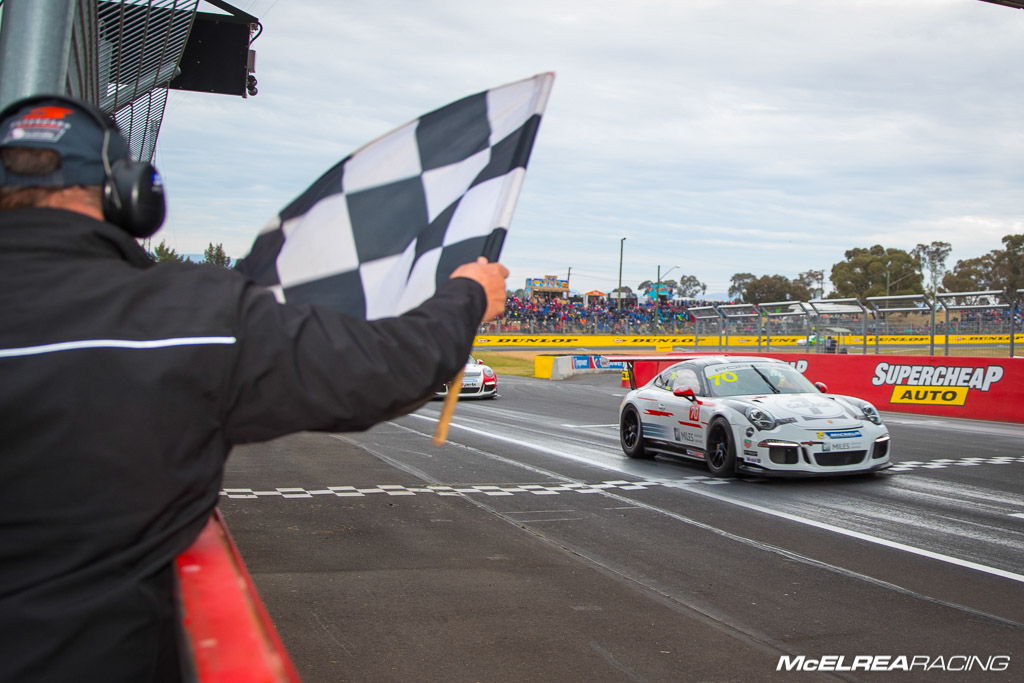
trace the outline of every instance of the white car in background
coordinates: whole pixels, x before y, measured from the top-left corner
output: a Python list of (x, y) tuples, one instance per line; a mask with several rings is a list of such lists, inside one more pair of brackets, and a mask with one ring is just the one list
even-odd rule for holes
[(889, 433), (874, 405), (858, 398), (827, 394), (824, 384), (813, 384), (784, 361), (761, 357), (705, 356), (685, 359), (661, 371), (644, 386), (628, 392), (620, 406), (620, 443), (625, 455), (639, 459), (661, 453), (703, 461), (714, 476), (731, 476), (738, 473), (768, 476), (818, 476), (871, 472), (891, 467)]
[[(496, 398), (498, 380), (495, 372), (481, 360), (475, 359), (470, 355), (465, 366), (461, 385), (460, 398)], [(435, 397), (445, 397), (448, 393), (450, 387), (446, 383), (440, 391), (436, 392)]]

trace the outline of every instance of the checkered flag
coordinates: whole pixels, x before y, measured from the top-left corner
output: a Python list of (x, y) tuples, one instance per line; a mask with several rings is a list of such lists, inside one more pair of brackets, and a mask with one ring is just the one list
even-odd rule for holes
[(270, 287), (280, 301), (316, 304), (368, 320), (397, 315), (424, 302), (457, 266), (483, 256), (497, 261), (525, 174), (527, 162), (555, 75), (547, 73), (472, 95), (424, 115), (366, 145), (329, 170), (271, 221), (257, 237), (250, 252), (236, 267), (257, 283)]

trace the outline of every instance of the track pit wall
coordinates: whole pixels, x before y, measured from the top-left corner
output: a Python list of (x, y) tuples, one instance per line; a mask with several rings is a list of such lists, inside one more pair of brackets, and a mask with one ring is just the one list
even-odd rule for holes
[[(871, 401), (879, 410), (971, 419), (1024, 423), (1024, 358), (1003, 359), (982, 357), (922, 357), (918, 356), (822, 354), (755, 354), (782, 360), (793, 366), (811, 381), (825, 383), (830, 393), (849, 395)], [(644, 384), (660, 371), (685, 357), (720, 354), (676, 354), (670, 357), (634, 361), (637, 387)]]

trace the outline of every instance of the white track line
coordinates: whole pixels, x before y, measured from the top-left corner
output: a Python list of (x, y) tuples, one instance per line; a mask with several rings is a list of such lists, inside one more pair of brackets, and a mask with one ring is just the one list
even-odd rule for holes
[[(687, 486), (687, 491), (720, 501), (816, 528), (961, 567), (1024, 583), (1024, 575), (916, 547), (796, 515), (719, 495), (707, 490), (701, 490)], [(570, 455), (560, 451), (510, 437), (501, 436), (481, 430), (454, 423), (451, 426), (474, 434), (563, 458), (567, 458), (602, 468), (629, 474), (629, 472), (589, 461), (579, 456)], [(437, 419), (413, 413), (411, 417), (437, 422)]]

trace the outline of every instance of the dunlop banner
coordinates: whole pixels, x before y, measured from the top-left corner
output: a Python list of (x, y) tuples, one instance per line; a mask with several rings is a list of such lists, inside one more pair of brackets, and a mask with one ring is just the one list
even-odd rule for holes
[[(688, 351), (708, 347), (716, 349), (720, 347), (751, 349), (770, 345), (774, 347), (784, 346), (816, 348), (817, 344), (824, 342), (812, 337), (797, 335), (774, 335), (770, 336), (745, 335), (717, 336), (707, 335), (649, 336), (609, 335), (504, 334), (502, 333), (478, 335), (473, 343), (478, 347), (607, 348), (654, 348), (660, 351), (675, 349)], [(950, 335), (949, 344), (1005, 344), (1009, 342), (1009, 334), (997, 335)], [(931, 337), (925, 335), (884, 335), (877, 338), (877, 345), (892, 345), (929, 346)], [(836, 337), (838, 345), (855, 349), (865, 343), (861, 334)], [(937, 334), (934, 343), (938, 346), (946, 345), (946, 336)], [(865, 342), (869, 345), (876, 345), (876, 337), (870, 334)], [(1019, 334), (1014, 337), (1016, 342), (1024, 344), (1024, 334)]]
[(553, 347), (586, 348), (670, 347), (681, 346), (692, 347), (700, 345), (707, 346), (718, 346), (719, 337), (701, 337), (699, 341), (692, 335), (686, 336), (605, 336), (586, 335), (574, 336), (551, 335), (478, 335), (474, 340), (474, 347)]

